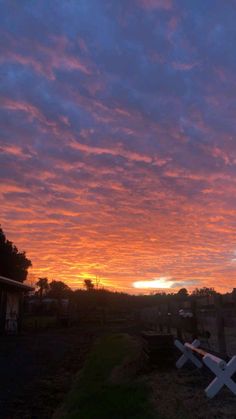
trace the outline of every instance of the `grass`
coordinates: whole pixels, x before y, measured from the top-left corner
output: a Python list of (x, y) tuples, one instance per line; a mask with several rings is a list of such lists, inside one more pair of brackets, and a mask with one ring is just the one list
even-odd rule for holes
[(133, 340), (127, 335), (120, 334), (107, 337), (101, 340), (94, 348), (90, 354), (81, 373), (77, 378), (71, 391), (67, 397), (65, 402), (61, 410), (54, 417), (64, 419), (134, 419), (149, 419), (153, 418), (152, 410), (149, 401), (149, 389), (143, 381), (137, 380), (128, 381), (123, 380), (116, 383), (110, 379), (112, 371), (123, 362), (127, 355), (130, 359), (135, 356), (137, 348)]

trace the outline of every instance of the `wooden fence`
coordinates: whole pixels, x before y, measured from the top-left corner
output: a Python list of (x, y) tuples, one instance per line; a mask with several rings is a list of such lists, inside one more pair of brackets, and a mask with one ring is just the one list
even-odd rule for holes
[(184, 340), (199, 337), (208, 349), (214, 349), (221, 354), (225, 354), (232, 356), (236, 354), (236, 299), (234, 295), (221, 296), (217, 295), (205, 297), (198, 297), (194, 298), (190, 297), (185, 300), (171, 301), (157, 305), (154, 307), (149, 307), (141, 310), (140, 315), (140, 319), (144, 327), (164, 333), (172, 331), (180, 338)]

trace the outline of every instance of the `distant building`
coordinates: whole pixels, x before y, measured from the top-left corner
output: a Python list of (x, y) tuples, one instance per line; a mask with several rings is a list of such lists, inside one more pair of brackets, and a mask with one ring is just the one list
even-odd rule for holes
[(15, 281), (5, 277), (0, 276), (0, 334), (14, 334), (19, 331), (22, 313), (22, 302), (24, 294), (34, 289), (19, 282)]

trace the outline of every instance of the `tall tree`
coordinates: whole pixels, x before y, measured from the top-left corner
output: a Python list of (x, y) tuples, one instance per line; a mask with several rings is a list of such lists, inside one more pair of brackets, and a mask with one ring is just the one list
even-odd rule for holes
[(0, 228), (0, 275), (17, 281), (22, 282), (26, 280), (28, 272), (28, 268), (32, 265), (31, 261), (27, 258), (25, 252), (20, 252), (17, 248), (12, 242), (7, 239), (1, 227)]
[(177, 295), (184, 298), (188, 296), (188, 290), (185, 288), (181, 288), (177, 293)]
[(195, 296), (208, 296), (217, 294), (217, 293), (214, 288), (210, 287), (204, 287), (200, 288), (197, 288), (193, 290), (192, 295)]
[(89, 279), (85, 279), (84, 281), (84, 285), (87, 291), (91, 291), (94, 290), (94, 285), (93, 281)]
[(36, 285), (39, 289), (39, 293), (38, 291), (40, 299), (42, 299), (43, 295), (47, 292), (49, 288), (48, 279), (46, 278), (39, 278), (37, 282), (36, 281)]
[(50, 297), (59, 299), (66, 298), (70, 295), (72, 291), (70, 287), (66, 284), (64, 282), (60, 281), (53, 280), (50, 284), (49, 282), (49, 290), (47, 295)]

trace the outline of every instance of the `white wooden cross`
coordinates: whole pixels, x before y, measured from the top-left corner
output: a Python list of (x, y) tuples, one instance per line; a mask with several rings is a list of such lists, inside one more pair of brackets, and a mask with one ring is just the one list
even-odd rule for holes
[(196, 339), (191, 343), (193, 344), (186, 346), (186, 344), (182, 344), (179, 340), (175, 340), (175, 346), (182, 352), (182, 356), (180, 357), (176, 363), (176, 367), (178, 368), (182, 368), (185, 364), (187, 361), (191, 361), (197, 368), (201, 368), (203, 365), (203, 364), (193, 353), (190, 347), (198, 348), (200, 345), (200, 341)]
[(211, 382), (205, 390), (207, 397), (211, 398), (215, 396), (219, 392), (221, 388), (225, 385), (236, 395), (236, 382), (232, 380), (232, 376), (236, 371), (236, 356), (233, 356), (229, 362), (227, 363), (219, 358), (215, 357), (210, 354), (206, 354), (203, 358), (203, 361), (212, 372), (216, 375), (215, 379)]

